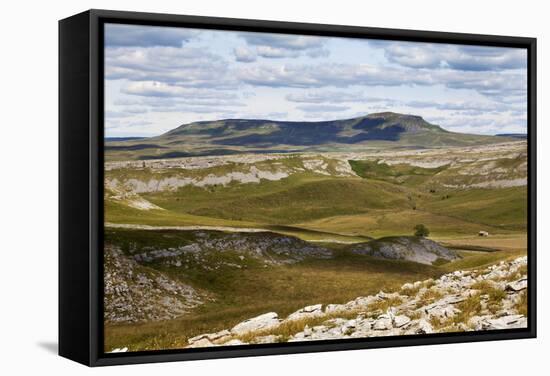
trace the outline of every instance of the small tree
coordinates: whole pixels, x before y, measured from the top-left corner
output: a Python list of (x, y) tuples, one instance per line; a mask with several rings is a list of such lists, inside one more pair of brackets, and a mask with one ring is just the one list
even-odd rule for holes
[(415, 230), (414, 235), (418, 237), (426, 237), (428, 236), (430, 232), (428, 228), (424, 225), (423, 224), (419, 224), (415, 226), (414, 229)]

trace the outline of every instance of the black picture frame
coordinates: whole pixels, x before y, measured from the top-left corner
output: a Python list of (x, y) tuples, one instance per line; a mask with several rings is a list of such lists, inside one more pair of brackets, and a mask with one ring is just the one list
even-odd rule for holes
[[(391, 347), (530, 338), (536, 337), (536, 73), (536, 38), (468, 34), (271, 21), (98, 10), (89, 10), (59, 21), (59, 355), (83, 364), (93, 366), (282, 354)], [(338, 340), (177, 350), (150, 351), (109, 354), (103, 353), (102, 239), (103, 221), (103, 26), (105, 22), (114, 23), (175, 26), (224, 30), (232, 30), (408, 41), (525, 48), (528, 54), (528, 306), (528, 329), (479, 331), (466, 333), (454, 333)]]

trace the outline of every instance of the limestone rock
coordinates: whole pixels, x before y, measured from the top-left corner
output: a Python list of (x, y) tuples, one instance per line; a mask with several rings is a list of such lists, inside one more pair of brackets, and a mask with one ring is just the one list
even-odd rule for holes
[(291, 321), (298, 320), (306, 318), (310, 318), (320, 316), (323, 314), (322, 309), (322, 304), (318, 304), (316, 305), (307, 306), (289, 315), (285, 320), (286, 321)]
[(424, 319), (419, 319), (417, 323), (417, 328), (416, 333), (419, 334), (429, 334), (434, 332), (432, 325), (427, 321)]
[(524, 278), (513, 282), (507, 283), (505, 289), (508, 291), (512, 291), (517, 292), (523, 290), (527, 288), (528, 282), (526, 278)]
[(273, 312), (270, 312), (247, 320), (246, 320), (234, 326), (231, 330), (231, 332), (238, 335), (250, 332), (274, 328), (280, 324), (277, 313)]
[(411, 322), (411, 320), (408, 316), (402, 315), (397, 315), (399, 316), (395, 316), (393, 320), (393, 324), (396, 328), (400, 328), (406, 325)]
[(191, 348), (210, 347), (215, 346), (213, 343), (206, 338), (202, 338), (195, 341), (188, 346), (186, 347)]
[(392, 323), (392, 319), (387, 315), (382, 315), (378, 317), (373, 326), (374, 331), (375, 330), (387, 330), (392, 328), (393, 327)]

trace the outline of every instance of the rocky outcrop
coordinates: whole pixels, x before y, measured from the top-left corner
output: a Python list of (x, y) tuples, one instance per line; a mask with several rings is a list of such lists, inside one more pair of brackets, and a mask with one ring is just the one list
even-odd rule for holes
[(349, 248), (353, 253), (387, 259), (406, 260), (430, 265), (437, 261), (443, 260), (450, 261), (461, 258), (456, 251), (448, 249), (433, 241), (422, 237), (404, 236), (398, 237), (388, 237), (375, 240), (365, 243), (355, 244)]
[(166, 320), (182, 315), (203, 302), (205, 295), (200, 293), (190, 286), (178, 281), (169, 278), (159, 272), (140, 265), (133, 259), (127, 256), (118, 248), (107, 246), (104, 251), (104, 318), (107, 323), (123, 323)]
[(300, 342), (304, 341), (405, 335), (523, 328), (527, 328), (527, 258), (523, 257), (509, 261), (504, 261), (482, 270), (458, 271), (443, 275), (439, 278), (404, 284), (399, 291), (388, 293), (380, 292), (375, 295), (361, 297), (343, 304), (316, 305), (305, 307), (282, 319), (274, 312), (261, 315), (238, 324), (231, 329), (211, 334), (207, 334), (189, 339), (189, 347), (241, 345), (249, 343)]
[[(331, 258), (333, 254), (331, 250), (302, 240), (298, 238), (265, 231), (252, 230), (248, 232), (241, 231), (237, 232), (206, 230), (177, 230), (179, 234), (186, 233), (186, 238), (179, 244), (165, 248), (157, 248), (149, 246), (140, 246), (137, 242), (130, 247), (129, 252), (138, 263), (161, 262), (168, 266), (179, 267), (197, 267), (207, 270), (215, 270), (223, 267), (242, 268), (251, 260), (268, 265), (292, 264), (308, 258)], [(231, 255), (239, 255), (229, 262), (227, 258), (216, 256)], [(170, 234), (169, 230), (157, 234)]]

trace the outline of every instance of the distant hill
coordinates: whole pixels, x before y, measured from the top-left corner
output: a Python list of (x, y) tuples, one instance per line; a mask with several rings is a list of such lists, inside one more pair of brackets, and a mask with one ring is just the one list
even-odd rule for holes
[(127, 141), (139, 140), (145, 138), (143, 137), (105, 137), (104, 141), (108, 142)]
[(242, 153), (273, 153), (307, 151), (358, 151), (370, 148), (426, 148), (450, 146), (465, 146), (503, 142), (508, 137), (485, 136), (450, 132), (426, 121), (420, 116), (401, 114), (390, 112), (383, 112), (350, 119), (314, 122), (292, 121), (277, 121), (262, 119), (228, 119), (213, 121), (203, 121), (184, 124), (160, 136), (115, 142), (106, 142), (106, 154), (111, 159), (144, 159), (167, 158), (207, 155), (220, 155)]
[(527, 134), (523, 133), (511, 133), (509, 134), (497, 134), (496, 136), (504, 137), (508, 137), (522, 139), (527, 139)]

